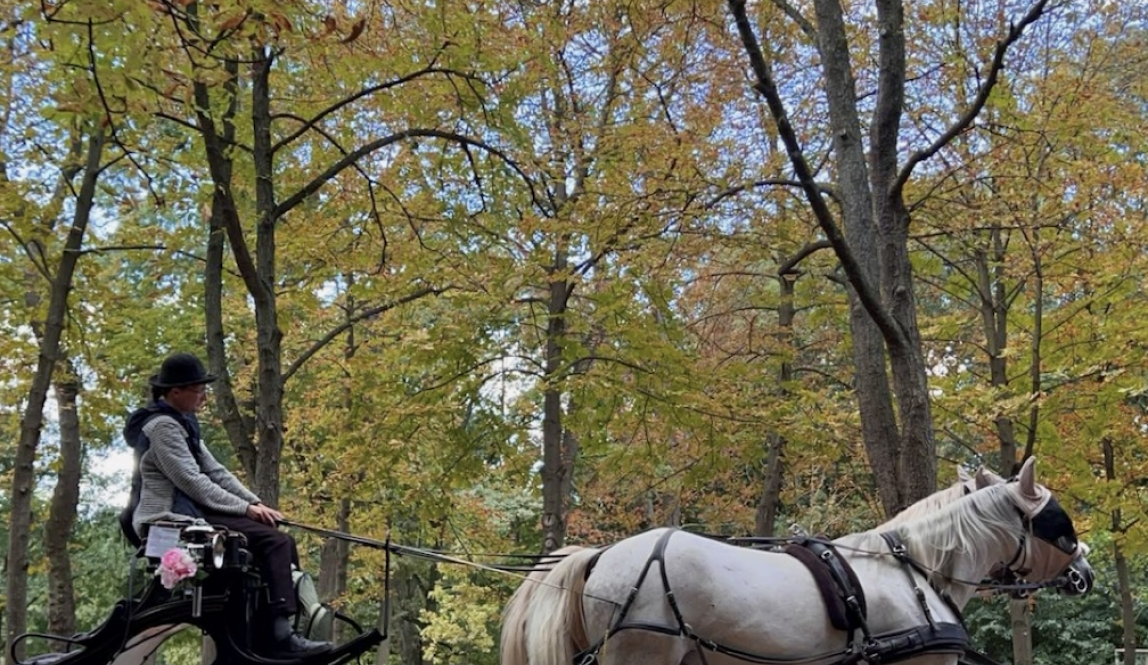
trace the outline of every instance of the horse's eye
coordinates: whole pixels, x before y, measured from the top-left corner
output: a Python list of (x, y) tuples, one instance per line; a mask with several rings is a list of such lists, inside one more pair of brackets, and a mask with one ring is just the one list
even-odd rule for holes
[(1077, 543), (1073, 540), (1066, 536), (1062, 536), (1057, 539), (1055, 545), (1065, 553), (1072, 554), (1076, 551)]

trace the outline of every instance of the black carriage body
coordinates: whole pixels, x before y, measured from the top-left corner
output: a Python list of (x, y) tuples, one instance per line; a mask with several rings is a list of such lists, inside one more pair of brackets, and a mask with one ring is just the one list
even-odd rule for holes
[[(204, 525), (167, 524), (151, 526), (156, 537), (145, 539), (132, 563), (132, 579), (136, 578), (142, 566), (145, 578), (140, 593), (132, 594), (129, 582), (129, 597), (117, 602), (104, 622), (91, 631), (69, 637), (29, 633), (18, 638), (13, 646), (28, 638), (44, 638), (68, 644), (68, 651), (38, 655), (23, 661), (12, 659), (14, 665), (141, 665), (168, 639), (188, 627), (196, 628), (212, 638), (215, 646), (213, 665), (341, 665), (378, 646), (386, 638), (377, 630), (363, 631), (353, 622), (348, 621), (359, 634), (351, 640), (328, 651), (294, 659), (261, 656), (269, 636), (259, 627), (267, 624), (260, 615), (266, 608), (266, 589), (246, 547), (244, 535)], [(199, 565), (208, 574), (195, 582), (189, 580), (174, 590), (164, 588), (157, 574), (162, 549), (172, 542), (196, 553)], [(155, 540), (175, 539), (157, 548)]]

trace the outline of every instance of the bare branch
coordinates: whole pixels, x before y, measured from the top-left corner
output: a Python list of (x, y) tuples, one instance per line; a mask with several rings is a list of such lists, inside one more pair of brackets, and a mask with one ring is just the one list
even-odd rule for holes
[(88, 37), (88, 50), (91, 76), (104, 110), (104, 117), (100, 122), (106, 122), (113, 142), (120, 147), (124, 154), (132, 163), (145, 180), (147, 188), (157, 206), (163, 207), (164, 203), (163, 197), (156, 191), (152, 177), (137, 160), (133, 151), (126, 146), (119, 136), (113, 113), (98, 74), (95, 46), (94, 23), (89, 20), (87, 25)]
[[(720, 193), (704, 204), (704, 208), (708, 209), (712, 208), (725, 199), (736, 195), (748, 190), (762, 187), (777, 186), (799, 188), (803, 186), (801, 182), (796, 180), (775, 178), (761, 180), (734, 186)], [(840, 204), (836, 190), (832, 185), (820, 183), (816, 185), (820, 192)]]
[[(137, 244), (133, 245), (114, 245), (91, 247), (76, 251), (77, 255), (96, 254), (108, 254), (118, 252), (145, 251), (170, 252), (174, 256), (182, 256), (201, 263), (206, 262), (206, 258), (189, 251), (178, 249), (172, 249), (166, 245), (158, 244), (151, 245), (147, 244)], [(238, 271), (228, 270), (229, 274), (239, 277)]]
[[(427, 75), (436, 74), (443, 74), (467, 78), (471, 76), (463, 72), (445, 68), (439, 68), (432, 65), (393, 80), (376, 85), (367, 87), (332, 104), (308, 120), (301, 120), (302, 126), (273, 145), (271, 149), (272, 154), (283, 148), (313, 127), (326, 117), (362, 98), (375, 93), (395, 87)], [(286, 116), (276, 115), (275, 117), (288, 117), (299, 119), (295, 116)]]
[(434, 129), (409, 129), (375, 140), (363, 145), (346, 155), (302, 187), (294, 194), (279, 204), (272, 213), (272, 218), (278, 220), (304, 201), (342, 171), (356, 163), (361, 158), (379, 149), (407, 139), (420, 138), (438, 138), (454, 142), (462, 145), (475, 147), (498, 157), (521, 177), (531, 192), (531, 198), (535, 205), (544, 211), (548, 208), (537, 197), (532, 180), (519, 166), (502, 151), (482, 141), (453, 132)]
[(1004, 67), (1004, 59), (1008, 50), (1022, 35), (1024, 30), (1042, 16), (1049, 0), (1039, 0), (1019, 22), (1011, 25), (1006, 38), (997, 43), (987, 77), (981, 85), (976, 96), (967, 110), (950, 128), (925, 149), (915, 152), (901, 169), (891, 188), (890, 195), (894, 197), (899, 195), (915, 167), (923, 161), (933, 156), (969, 127), (984, 107)]
[(314, 343), (297, 358), (283, 373), (281, 380), (283, 384), (308, 360), (329, 343), (355, 324), (366, 319), (371, 318), (410, 302), (432, 295), (440, 295), (453, 287), (449, 286), (439, 288), (433, 287), (425, 287), (400, 298), (375, 307), (364, 310), (353, 316), (349, 317)]
[(787, 260), (779, 266), (777, 273), (779, 276), (784, 275), (792, 274), (796, 272), (796, 266), (807, 257), (820, 250), (833, 247), (829, 240), (822, 239), (807, 244)]
[(786, 0), (772, 0), (772, 3), (790, 18), (812, 42), (817, 43), (817, 35), (816, 30), (812, 23), (795, 7)]
[(23, 250), (28, 258), (44, 279), (50, 282), (52, 279), (51, 272), (44, 257), (42, 247), (39, 242), (33, 241), (26, 241), (13, 226), (10, 222), (0, 220), (0, 224), (9, 232)]
[[(194, 123), (163, 112), (158, 112), (154, 114), (158, 118), (170, 121), (198, 133), (203, 131), (200, 126)], [(230, 146), (249, 154), (253, 152), (251, 147), (240, 142), (221, 136), (217, 136), (217, 141), (224, 145)]]

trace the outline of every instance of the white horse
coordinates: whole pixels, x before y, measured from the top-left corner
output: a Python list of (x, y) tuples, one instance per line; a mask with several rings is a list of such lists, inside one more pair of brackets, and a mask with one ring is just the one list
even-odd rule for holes
[(847, 561), (859, 580), (867, 605), (863, 625), (847, 632), (833, 627), (810, 571), (793, 556), (733, 546), (684, 532), (657, 529), (624, 540), (604, 550), (580, 549), (565, 556), (530, 593), (528, 614), (521, 627), (525, 633), (524, 648), (503, 648), (503, 665), (571, 665), (578, 653), (578, 663), (676, 665), (732, 665), (736, 663), (857, 663), (871, 656), (921, 665), (955, 664), (963, 646), (960, 612), (986, 574), (1022, 570), (1034, 582), (1056, 579), (1075, 563), (1083, 578), (1073, 591), (1086, 594), (1093, 581), (1070, 519), (1047, 489), (1036, 483), (1032, 459), (1023, 466), (1017, 481), (987, 486), (895, 527), (888, 538), (873, 530), (834, 540), (838, 558)]
[[(504, 665), (527, 665), (527, 659), (525, 639), (527, 621), (531, 614), (530, 607), (536, 587), (547, 584), (547, 579), (553, 567), (566, 556), (588, 548), (578, 545), (569, 545), (553, 552), (539, 561), (535, 569), (527, 575), (511, 597), (504, 609), (500, 643), (500, 662)], [(950, 486), (918, 501), (875, 529), (879, 531), (887, 530), (912, 518), (927, 514), (972, 492), (990, 485), (1005, 482), (1004, 478), (982, 467), (971, 475), (959, 464), (957, 470), (958, 480)], [(584, 642), (584, 638), (576, 639), (576, 643)]]

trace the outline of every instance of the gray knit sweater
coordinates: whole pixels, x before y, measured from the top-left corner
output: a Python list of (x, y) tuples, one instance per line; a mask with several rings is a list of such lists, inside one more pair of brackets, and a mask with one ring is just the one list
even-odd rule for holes
[(201, 453), (199, 462), (189, 449), (184, 428), (170, 415), (160, 415), (152, 418), (144, 425), (143, 432), (150, 441), (150, 447), (140, 460), (141, 487), (140, 500), (133, 517), (133, 525), (137, 533), (141, 533), (140, 525), (157, 521), (192, 521), (193, 517), (172, 512), (175, 487), (179, 489), (200, 506), (208, 510), (225, 514), (244, 515), (249, 505), (260, 502), (259, 498), (212, 456), (205, 445), (200, 445)]

